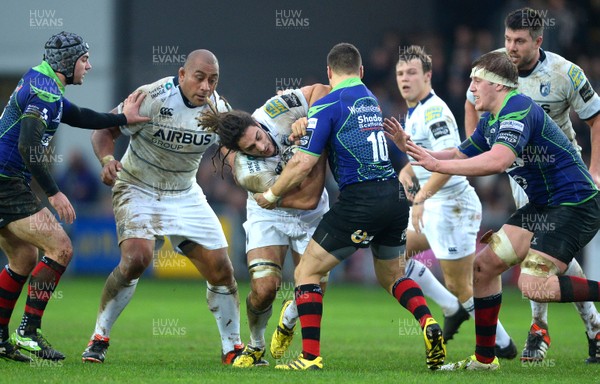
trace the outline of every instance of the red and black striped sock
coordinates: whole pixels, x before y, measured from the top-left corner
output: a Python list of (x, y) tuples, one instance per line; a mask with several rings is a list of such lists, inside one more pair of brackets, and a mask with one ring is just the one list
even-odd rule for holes
[(502, 292), (494, 295), (482, 298), (474, 298), (475, 318), (476, 343), (475, 354), (478, 361), (488, 364), (494, 360), (495, 356), (494, 350), (496, 341), (496, 331), (502, 298)]
[(24, 334), (36, 333), (36, 329), (41, 328), (41, 321), (45, 308), (66, 268), (53, 260), (44, 256), (36, 266), (33, 271), (30, 278), (24, 316), (18, 329)]
[(304, 359), (312, 360), (320, 356), (320, 330), (323, 305), (322, 306), (323, 294), (319, 284), (306, 284), (295, 287), (295, 298), (302, 330), (302, 353)]
[(28, 277), (20, 275), (11, 270), (7, 264), (0, 273), (0, 342), (6, 341), (9, 335), (8, 328), (11, 316), (16, 303), (24, 285)]
[(598, 281), (590, 280), (579, 277), (563, 275), (559, 276), (557, 275), (560, 289), (560, 302), (569, 302), (600, 301), (600, 286)]
[(413, 280), (404, 276), (396, 281), (392, 289), (392, 294), (402, 306), (412, 313), (416, 320), (420, 322), (421, 328), (423, 328), (427, 319), (431, 317), (431, 313), (428, 307), (422, 291), (419, 285)]

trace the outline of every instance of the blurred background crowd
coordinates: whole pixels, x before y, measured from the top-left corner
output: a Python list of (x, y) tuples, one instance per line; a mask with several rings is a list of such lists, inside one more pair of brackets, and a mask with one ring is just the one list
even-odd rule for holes
[[(395, 70), (399, 49), (414, 44), (425, 47), (433, 61), (433, 89), (451, 108), (461, 129), (463, 128), (465, 93), (469, 84), (470, 64), (476, 57), (504, 45), (504, 16), (511, 10), (526, 6), (547, 11), (555, 26), (545, 29), (543, 48), (561, 55), (582, 67), (595, 90), (600, 90), (600, 14), (600, 0), (569, 2), (564, 0), (491, 2), (471, 0), (459, 1), (434, 0), (425, 2), (428, 12), (417, 13), (427, 27), (419, 28), (420, 20), (414, 20), (411, 28), (388, 26), (368, 36), (369, 44), (357, 44), (362, 53), (365, 70), (364, 82), (379, 99), (384, 115), (402, 118), (407, 110), (396, 85)], [(64, 153), (59, 150), (62, 160), (55, 173), (59, 186), (75, 206), (79, 221), (70, 230), (76, 249), (71, 273), (95, 271), (102, 274), (112, 269), (118, 260), (118, 248), (110, 236), (92, 240), (81, 233), (97, 233), (100, 221), (113, 226), (110, 190), (99, 181), (99, 166), (90, 155), (91, 145), (68, 147)], [(236, 186), (227, 170), (223, 173), (212, 153), (206, 155), (196, 176), (210, 203), (221, 218), (229, 236), (230, 252), (238, 278), (242, 280), (248, 275), (245, 266), (243, 223), (245, 219), (246, 192)], [(482, 232), (499, 227), (515, 208), (505, 174), (471, 179), (483, 203)], [(375, 281), (368, 251), (360, 251), (332, 273), (333, 280), (371, 283)], [(268, 94), (257, 92), (250, 104), (235, 96), (237, 91), (228, 89), (226, 94), (235, 107), (252, 111), (268, 98)], [(586, 163), (589, 161), (589, 127), (574, 114), (572, 118)], [(88, 248), (91, 253), (99, 251), (105, 253), (110, 267), (105, 269), (86, 266), (86, 257), (80, 255)], [(301, 79), (301, 85), (326, 81), (323, 63), (321, 72), (313, 71), (285, 78)], [(312, 58), (322, 63), (326, 52), (333, 43), (349, 40), (343, 34), (337, 35), (332, 31), (332, 44), (326, 41), (324, 53)], [(131, 88), (156, 80), (165, 74), (132, 84), (120, 84), (121, 88)], [(337, 194), (336, 184), (329, 179), (328, 188), (333, 201)], [(217, 53), (221, 63), (223, 83), (227, 83), (227, 75), (222, 72), (227, 60)], [(248, 61), (269, 61), (269, 57), (257, 55)], [(317, 13), (311, 13), (306, 10), (312, 24), (317, 24)], [(5, 104), (12, 89), (3, 92), (0, 102)], [(251, 30), (252, 23), (238, 26), (242, 32)], [(84, 30), (72, 30), (86, 37), (89, 33)], [(48, 37), (60, 30), (46, 30)], [(167, 67), (173, 75), (178, 66)], [(127, 145), (124, 141), (119, 147), (122, 153)], [(42, 51), (40, 46), (32, 46), (28, 49)], [(510, 283), (515, 277), (511, 275), (504, 279)], [(7, 74), (0, 64), (0, 76)], [(88, 261), (94, 265), (95, 259), (91, 256)], [(343, 2), (349, 7), (354, 7), (351, 2)], [(93, 104), (77, 103), (94, 108)], [(310, 26), (308, 31), (294, 32), (310, 34)], [(283, 8), (302, 8), (296, 5)], [(309, 34), (309, 40), (318, 38)], [(28, 68), (21, 68), (21, 75)], [(78, 256), (77, 246), (82, 247)], [(136, 40), (130, 35), (129, 42)]]

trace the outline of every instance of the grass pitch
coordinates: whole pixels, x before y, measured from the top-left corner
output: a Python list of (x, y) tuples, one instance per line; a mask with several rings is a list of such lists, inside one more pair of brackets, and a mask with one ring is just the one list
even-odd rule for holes
[[(244, 370), (221, 365), (219, 336), (214, 320), (205, 303), (205, 284), (200, 281), (161, 281), (142, 278), (134, 298), (117, 322), (111, 335), (111, 343), (105, 364), (82, 364), (80, 356), (93, 330), (103, 279), (65, 278), (58, 287), (44, 317), (43, 330), (53, 346), (68, 356), (62, 363), (37, 360), (30, 364), (0, 360), (0, 383), (26, 382), (65, 383), (246, 383), (459, 383), (468, 382), (503, 383), (546, 383), (597, 382), (600, 366), (585, 364), (587, 344), (582, 324), (572, 304), (550, 304), (549, 318), (552, 343), (547, 359), (541, 365), (533, 366), (522, 365), (519, 360), (501, 361), (501, 370), (493, 372), (433, 372), (426, 370), (423, 339), (417, 321), (380, 287), (331, 284), (325, 298), (322, 334), (322, 354), (326, 369), (318, 372), (283, 372), (272, 369), (277, 362), (267, 355), (271, 366)], [(530, 322), (529, 304), (516, 289), (506, 289), (500, 318), (520, 350), (524, 343)], [(448, 345), (448, 363), (464, 358), (474, 352), (474, 321), (463, 323), (460, 332)], [(281, 301), (291, 296), (291, 288), (287, 284), (279, 294), (266, 335), (268, 344), (278, 316)], [(247, 343), (249, 336), (244, 305), (249, 286), (240, 284), (243, 341)], [(18, 326), (24, 305), (24, 292), (13, 314), (11, 330)], [(295, 358), (300, 352), (300, 336), (298, 332), (289, 352), (282, 360)], [(435, 317), (441, 322), (443, 318), (435, 303), (431, 305)]]

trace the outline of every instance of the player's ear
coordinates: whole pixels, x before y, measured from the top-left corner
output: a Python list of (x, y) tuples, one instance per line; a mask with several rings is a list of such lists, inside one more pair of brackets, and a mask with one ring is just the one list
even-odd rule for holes
[(361, 65), (359, 69), (359, 78), (362, 79), (364, 74), (364, 67)]
[(429, 71), (424, 74), (429, 83), (431, 83), (432, 73), (432, 71)]
[(327, 75), (329, 80), (333, 79), (332, 78), (332, 71), (330, 67), (328, 65), (327, 67)]
[(179, 81), (179, 83), (181, 83), (183, 79), (185, 74), (185, 70), (184, 67), (180, 67), (178, 71)]

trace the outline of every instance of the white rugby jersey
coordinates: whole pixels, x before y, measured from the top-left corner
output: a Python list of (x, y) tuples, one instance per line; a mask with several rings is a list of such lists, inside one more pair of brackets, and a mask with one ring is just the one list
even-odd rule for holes
[[(414, 108), (410, 108), (405, 121), (404, 130), (411, 136), (411, 140), (416, 144), (426, 149), (434, 151), (440, 151), (445, 149), (457, 147), (461, 142), (455, 118), (446, 103), (432, 91), (429, 95), (419, 102)], [(447, 182), (432, 198), (443, 198), (467, 187), (468, 182), (465, 176), (461, 176), (453, 175)], [(419, 181), (421, 187), (428, 181), (431, 176), (431, 172), (420, 166), (415, 166), (413, 169)], [(411, 162), (416, 160), (409, 156)]]
[[(167, 77), (137, 89), (147, 94), (140, 107), (139, 115), (151, 117), (150, 122), (121, 127), (121, 132), (132, 137), (122, 161), (123, 169), (119, 174), (119, 179), (161, 192), (174, 192), (188, 190), (196, 181), (196, 175), (202, 156), (210, 146), (218, 141), (218, 136), (199, 125), (197, 117), (209, 109), (208, 105), (196, 107), (183, 98), (178, 85), (178, 77)], [(219, 111), (223, 112), (228, 110), (226, 103), (216, 92), (210, 98)], [(121, 104), (119, 110), (123, 109)]]
[[(254, 111), (252, 115), (266, 130), (272, 138), (278, 149), (278, 154), (275, 156), (264, 158), (267, 166), (272, 167), (276, 169), (281, 160), (279, 155), (288, 147), (293, 144), (287, 139), (292, 132), (291, 126), (296, 120), (302, 117), (306, 117), (309, 109), (308, 103), (300, 89), (285, 90), (282, 95), (277, 95), (266, 101), (264, 105)], [(304, 220), (309, 221), (313, 219), (305, 217), (315, 214), (322, 215), (328, 208), (328, 195), (326, 190), (324, 190), (316, 210), (310, 211), (281, 208), (279, 210), (298, 215), (302, 215)], [(257, 205), (251, 194), (247, 204)]]
[[(582, 120), (587, 120), (600, 112), (600, 98), (592, 87), (581, 68), (557, 54), (540, 49), (540, 59), (534, 69), (525, 73), (520, 70), (518, 90), (522, 93), (532, 98), (555, 121), (578, 150), (582, 150), (575, 141), (575, 133), (569, 115), (571, 107)], [(469, 90), (466, 95), (470, 102), (474, 103), (473, 93)], [(506, 52), (504, 47), (496, 51)]]

